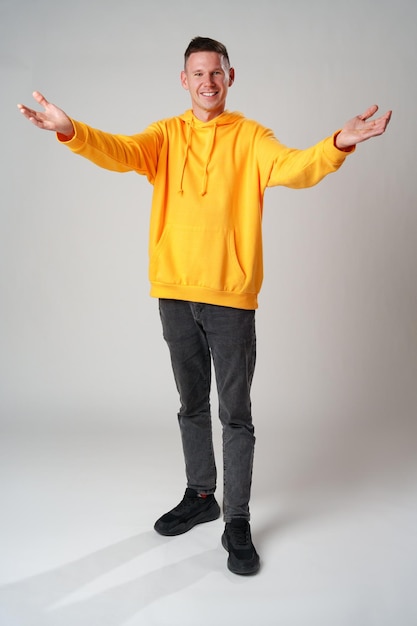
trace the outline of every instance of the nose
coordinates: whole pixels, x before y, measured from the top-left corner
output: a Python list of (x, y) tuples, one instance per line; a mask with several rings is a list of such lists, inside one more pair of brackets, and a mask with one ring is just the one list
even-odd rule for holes
[(211, 73), (207, 73), (207, 74), (204, 81), (206, 85), (213, 85), (214, 83), (213, 75)]

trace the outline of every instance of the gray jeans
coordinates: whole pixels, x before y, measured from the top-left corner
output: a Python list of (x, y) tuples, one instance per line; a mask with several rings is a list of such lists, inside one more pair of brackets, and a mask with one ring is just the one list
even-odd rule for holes
[(215, 493), (217, 476), (213, 445), (210, 406), (211, 364), (213, 360), (219, 403), (219, 416), (222, 426), (224, 485), (223, 508), (225, 522), (237, 517), (249, 519), (249, 507), (255, 439), (252, 421), (250, 391), (255, 366), (256, 354), (255, 311), (175, 300), (161, 299), (159, 305), (164, 337), (169, 347), (173, 371), (181, 405), (178, 415), (186, 468), (187, 485), (200, 493)]

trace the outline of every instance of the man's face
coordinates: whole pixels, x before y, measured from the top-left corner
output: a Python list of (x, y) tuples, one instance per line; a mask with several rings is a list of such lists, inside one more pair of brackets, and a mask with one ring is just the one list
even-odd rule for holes
[(234, 69), (229, 67), (223, 56), (215, 52), (205, 51), (192, 53), (188, 59), (186, 65), (185, 70), (181, 72), (181, 82), (183, 87), (190, 92), (192, 107), (195, 116), (202, 121), (209, 121), (219, 115), (225, 110), (227, 93), (234, 80)]

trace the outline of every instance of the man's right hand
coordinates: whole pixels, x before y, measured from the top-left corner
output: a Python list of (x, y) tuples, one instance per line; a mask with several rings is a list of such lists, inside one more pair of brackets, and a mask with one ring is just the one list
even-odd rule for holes
[(70, 140), (74, 135), (74, 129), (70, 118), (63, 111), (53, 104), (47, 101), (45, 97), (40, 93), (36, 91), (33, 94), (34, 99), (43, 107), (44, 111), (37, 111), (22, 104), (17, 105), (22, 114), (32, 123), (39, 128), (46, 130), (54, 131), (59, 134), (61, 139), (66, 140)]

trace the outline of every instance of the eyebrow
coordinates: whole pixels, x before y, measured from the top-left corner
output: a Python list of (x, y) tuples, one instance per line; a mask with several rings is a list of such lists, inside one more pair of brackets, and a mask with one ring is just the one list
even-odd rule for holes
[[(217, 71), (224, 71), (224, 69), (220, 66), (218, 66), (210, 70), (210, 72)], [(202, 68), (196, 68), (191, 70), (189, 70), (193, 73), (197, 72), (201, 72), (206, 71)]]

